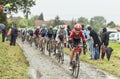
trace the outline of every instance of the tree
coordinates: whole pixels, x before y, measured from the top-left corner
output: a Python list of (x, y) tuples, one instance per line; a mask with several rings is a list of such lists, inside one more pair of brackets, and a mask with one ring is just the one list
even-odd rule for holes
[(6, 24), (6, 20), (7, 18), (6, 14), (0, 13), (0, 23), (2, 23)]
[(62, 21), (61, 22), (59, 16), (56, 16), (54, 21), (53, 26), (62, 25), (65, 23)]
[(100, 28), (106, 27), (106, 21), (104, 17), (100, 16), (96, 16), (92, 18), (91, 17), (90, 24), (93, 28), (94, 28), (98, 30)]
[(39, 17), (39, 20), (44, 20), (43, 13), (41, 13)]
[(91, 25), (96, 26), (97, 25), (102, 27), (106, 26), (106, 21), (104, 17), (100, 16), (96, 16), (92, 18), (91, 17), (90, 23)]
[(18, 24), (19, 27), (28, 27), (28, 19), (21, 19), (19, 23)]
[(112, 21), (108, 23), (107, 26), (108, 27), (113, 28), (117, 25)]
[(1, 2), (3, 5), (3, 6), (7, 4), (8, 3), (12, 6), (10, 7), (9, 8), (10, 13), (13, 12), (17, 13), (19, 9), (20, 10), (21, 10), (24, 14), (27, 19), (28, 19), (28, 15), (30, 14), (30, 6), (31, 8), (34, 4), (35, 6), (35, 0), (0, 0), (0, 4)]
[(73, 28), (76, 22), (73, 18), (70, 25), (71, 27), (72, 28)]
[(77, 20), (78, 23), (86, 25), (90, 23), (89, 22), (88, 19), (84, 17), (82, 17), (78, 18), (78, 22)]
[(34, 16), (29, 19), (28, 20), (28, 26), (30, 27), (34, 27), (35, 25), (35, 20), (38, 20), (40, 18), (38, 17), (40, 16), (36, 15)]

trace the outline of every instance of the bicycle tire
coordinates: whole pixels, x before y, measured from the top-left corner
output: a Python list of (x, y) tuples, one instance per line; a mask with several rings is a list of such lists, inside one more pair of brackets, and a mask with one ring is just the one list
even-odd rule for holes
[(32, 47), (32, 43), (33, 41), (31, 36), (30, 43), (31, 48)]
[(58, 48), (58, 63), (60, 63), (61, 59), (61, 43), (59, 43), (58, 46), (59, 50)]
[(45, 39), (43, 39), (42, 49), (43, 55), (45, 52)]
[(64, 54), (62, 48), (62, 41), (60, 44), (60, 60), (61, 64), (63, 64), (64, 56)]
[(51, 48), (51, 44), (52, 46), (51, 41), (49, 41), (48, 48), (49, 52), (49, 56), (51, 56), (51, 49), (52, 47)]
[(64, 53), (62, 49), (62, 46), (61, 49), (61, 64), (65, 63), (64, 62)]
[(72, 75), (74, 75), (75, 68), (74, 64), (75, 66), (75, 61), (72, 61)]
[(77, 78), (79, 74), (80, 62), (80, 60), (79, 55), (76, 55), (76, 61), (75, 74), (76, 79)]

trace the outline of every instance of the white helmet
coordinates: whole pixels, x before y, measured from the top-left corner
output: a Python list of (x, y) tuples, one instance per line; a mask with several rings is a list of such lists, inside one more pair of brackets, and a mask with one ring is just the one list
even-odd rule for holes
[(64, 29), (65, 28), (64, 25), (60, 25), (60, 29)]

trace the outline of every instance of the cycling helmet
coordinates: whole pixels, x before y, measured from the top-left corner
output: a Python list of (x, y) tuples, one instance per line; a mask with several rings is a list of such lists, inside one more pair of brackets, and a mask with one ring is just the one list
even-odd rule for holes
[(64, 25), (60, 25), (60, 29), (64, 29), (65, 28)]
[(42, 24), (42, 28), (46, 28), (46, 24)]
[(80, 24), (76, 24), (75, 23), (74, 28), (76, 31), (80, 31), (81, 27), (82, 28)]

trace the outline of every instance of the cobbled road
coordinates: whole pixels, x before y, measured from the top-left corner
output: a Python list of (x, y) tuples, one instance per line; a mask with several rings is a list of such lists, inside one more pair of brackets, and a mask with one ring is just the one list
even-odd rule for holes
[[(37, 74), (37, 78), (35, 79), (75, 79), (71, 74), (71, 71), (68, 69), (69, 65), (69, 56), (65, 55), (65, 57), (64, 64), (62, 64), (58, 63), (54, 56), (53, 55), (50, 57), (49, 58), (47, 50), (45, 54), (42, 54), (39, 49), (36, 49), (34, 45), (31, 47), (28, 42), (26, 42), (23, 44), (20, 39), (17, 39), (17, 42), (23, 51), (23, 52), (30, 64), (30, 68), (34, 69)], [(80, 65), (80, 70), (79, 77), (77, 79), (119, 79), (107, 73), (106, 72), (96, 68), (95, 67), (84, 62), (81, 62)]]

